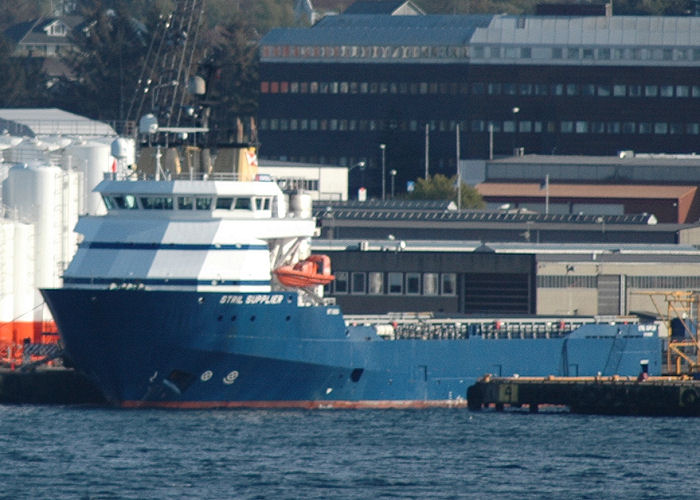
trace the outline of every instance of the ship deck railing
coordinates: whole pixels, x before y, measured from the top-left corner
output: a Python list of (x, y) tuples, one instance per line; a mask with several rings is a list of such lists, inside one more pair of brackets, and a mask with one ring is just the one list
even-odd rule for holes
[(462, 339), (477, 336), (487, 339), (539, 339), (560, 338), (587, 324), (637, 323), (638, 319), (634, 317), (621, 317), (599, 316), (568, 318), (510, 318), (506, 319), (492, 318), (436, 318), (428, 313), (408, 314), (399, 313), (383, 315), (345, 315), (347, 325), (361, 325), (374, 326), (381, 337), (392, 340), (405, 339), (439, 340)]
[(225, 181), (236, 181), (240, 179), (238, 173), (228, 172), (214, 172), (210, 173), (198, 172), (194, 172), (175, 174), (168, 172), (163, 175), (157, 176), (153, 174), (146, 174), (142, 172), (138, 173), (134, 172), (124, 172), (118, 171), (104, 173), (104, 180), (129, 180), (152, 181), (156, 180), (169, 181)]

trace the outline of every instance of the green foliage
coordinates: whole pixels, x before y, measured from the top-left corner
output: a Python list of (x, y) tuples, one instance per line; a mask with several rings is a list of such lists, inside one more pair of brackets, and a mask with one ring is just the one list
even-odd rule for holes
[(0, 75), (0, 107), (37, 107), (42, 106), (46, 99), (46, 88), (44, 84), (46, 78), (42, 69), (42, 61), (30, 58), (10, 58), (12, 46), (0, 35)]
[(65, 56), (64, 61), (73, 71), (77, 79), (64, 78), (59, 87), (61, 95), (65, 96), (64, 109), (98, 119), (113, 120), (123, 120), (136, 85), (148, 44), (147, 35), (141, 31), (131, 15), (127, 2), (122, 1), (110, 2), (114, 7), (107, 8), (108, 3), (101, 0), (84, 0), (82, 13), (86, 20), (86, 29), (74, 34), (74, 42), (79, 50)]
[(256, 32), (262, 35), (272, 28), (292, 25), (294, 21), (293, 2), (289, 0), (207, 0), (207, 8), (205, 13), (207, 25), (211, 27), (218, 25), (242, 24), (254, 28)]
[[(436, 175), (418, 179), (413, 192), (408, 194), (408, 199), (419, 200), (449, 200), (457, 202), (458, 191), (456, 175), (449, 178), (441, 173)], [(476, 189), (462, 182), (461, 187), (461, 208), (483, 208), (485, 205), (481, 196)]]
[(257, 111), (258, 77), (257, 46), (250, 42), (250, 32), (254, 29), (240, 20), (224, 26), (220, 25), (204, 34), (203, 40), (207, 47), (205, 60), (200, 67), (200, 72), (207, 81), (207, 104), (212, 107), (212, 125), (221, 129), (226, 124), (233, 125), (237, 116), (252, 115)]

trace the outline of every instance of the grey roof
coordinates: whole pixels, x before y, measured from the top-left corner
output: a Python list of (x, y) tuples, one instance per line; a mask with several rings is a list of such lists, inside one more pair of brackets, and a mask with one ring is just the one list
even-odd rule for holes
[(337, 16), (327, 16), (310, 28), (285, 28), (273, 29), (262, 39), (261, 44), (316, 45), (355, 44), (361, 45), (382, 44), (458, 45), (466, 45), (478, 27), (486, 28), (494, 16), (490, 15), (456, 16), (442, 15), (412, 16), (374, 16), (345, 14)]
[[(399, 0), (379, 1), (376, 0), (372, 1), (358, 1), (349, 6), (342, 14), (368, 14), (372, 15), (383, 14), (393, 14), (398, 9), (405, 4), (411, 4), (405, 0)], [(413, 5), (410, 5), (411, 8), (417, 8)]]
[(380, 211), (415, 211), (419, 210), (428, 211), (443, 211), (454, 210), (457, 208), (453, 202), (446, 200), (403, 200), (399, 199), (391, 200), (384, 200), (370, 199), (363, 202), (356, 200), (338, 201), (334, 200), (314, 201), (314, 211), (320, 214), (326, 213), (330, 210), (337, 211), (351, 210)]
[(446, 210), (442, 211), (421, 209), (416, 208), (401, 210), (381, 208), (333, 208), (330, 212), (321, 204), (316, 204), (314, 208), (314, 216), (320, 219), (331, 218), (335, 220), (362, 221), (427, 222), (502, 223), (538, 223), (552, 225), (567, 225), (574, 226), (586, 224), (594, 224), (598, 226), (603, 223), (607, 225), (647, 226), (656, 224), (656, 219), (652, 214), (608, 215), (558, 214), (524, 213), (497, 211), (463, 210), (464, 211)]
[(559, 155), (535, 155), (515, 156), (494, 159), (486, 161), (490, 164), (531, 165), (582, 165), (599, 166), (604, 165), (627, 166), (670, 166), (677, 167), (700, 166), (700, 155), (690, 154), (679, 155), (661, 154), (636, 154), (613, 156), (581, 156)]
[(41, 108), (37, 109), (21, 108), (13, 109), (0, 109), (0, 132), (6, 130), (12, 135), (33, 137), (39, 135), (101, 136), (113, 137), (117, 135), (113, 128), (105, 123), (87, 118), (55, 108)]
[(62, 16), (58, 17), (39, 18), (12, 26), (5, 31), (7, 37), (16, 43), (30, 43), (35, 44), (39, 43), (62, 44), (70, 44), (72, 43), (68, 36), (52, 36), (47, 34), (44, 29), (53, 23), (59, 22), (65, 24), (69, 32), (73, 30), (83, 22), (82, 16)]
[[(535, 65), (539, 64), (574, 65), (700, 66), (700, 17), (662, 16), (525, 16), (503, 15), (429, 15), (405, 16), (344, 14), (325, 18), (310, 28), (281, 28), (270, 31), (261, 41), (262, 60), (355, 62), (359, 59), (372, 62), (413, 62), (419, 60), (434, 63), (453, 61), (487, 64), (504, 64)], [(264, 51), (266, 46), (339, 47), (341, 51), (288, 53)], [(360, 47), (378, 47), (382, 51), (356, 51)], [(433, 49), (425, 52), (421, 48)]]
[[(700, 250), (691, 245), (675, 244), (596, 243), (542, 243), (520, 242), (487, 242), (476, 240), (438, 240), (432, 241), (407, 239), (402, 241), (401, 251), (465, 252), (473, 251), (485, 245), (496, 253), (532, 253), (540, 255), (549, 254), (583, 254), (587, 253), (608, 254), (618, 256), (630, 255), (645, 256), (655, 256), (657, 260), (662, 260), (670, 255), (700, 258)], [(313, 239), (312, 244), (313, 251), (330, 251), (359, 250), (361, 240), (366, 251), (383, 251), (397, 246), (399, 240), (379, 239), (360, 240), (356, 239)]]

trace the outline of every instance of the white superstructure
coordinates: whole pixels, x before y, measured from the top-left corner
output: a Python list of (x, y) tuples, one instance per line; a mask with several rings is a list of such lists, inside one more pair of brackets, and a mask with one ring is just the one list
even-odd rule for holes
[(288, 213), (285, 196), (275, 182), (241, 182), (230, 180), (179, 180), (153, 181), (105, 180), (95, 189), (103, 198), (108, 209), (107, 215), (82, 217), (76, 228), (83, 238), (75, 258), (64, 274), (64, 287), (125, 288), (142, 288), (152, 290), (190, 290), (232, 292), (270, 292), (275, 286), (271, 271), (284, 264), (292, 263), (309, 256), (308, 240), (314, 234), (315, 224), (306, 207)]

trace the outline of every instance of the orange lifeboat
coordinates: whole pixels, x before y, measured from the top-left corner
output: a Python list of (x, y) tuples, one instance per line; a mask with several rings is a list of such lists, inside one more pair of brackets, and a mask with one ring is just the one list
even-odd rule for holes
[(305, 287), (321, 285), (325, 285), (336, 279), (331, 273), (330, 258), (325, 255), (312, 255), (307, 258), (292, 265), (281, 266), (273, 271), (281, 283), (286, 286), (293, 287)]

